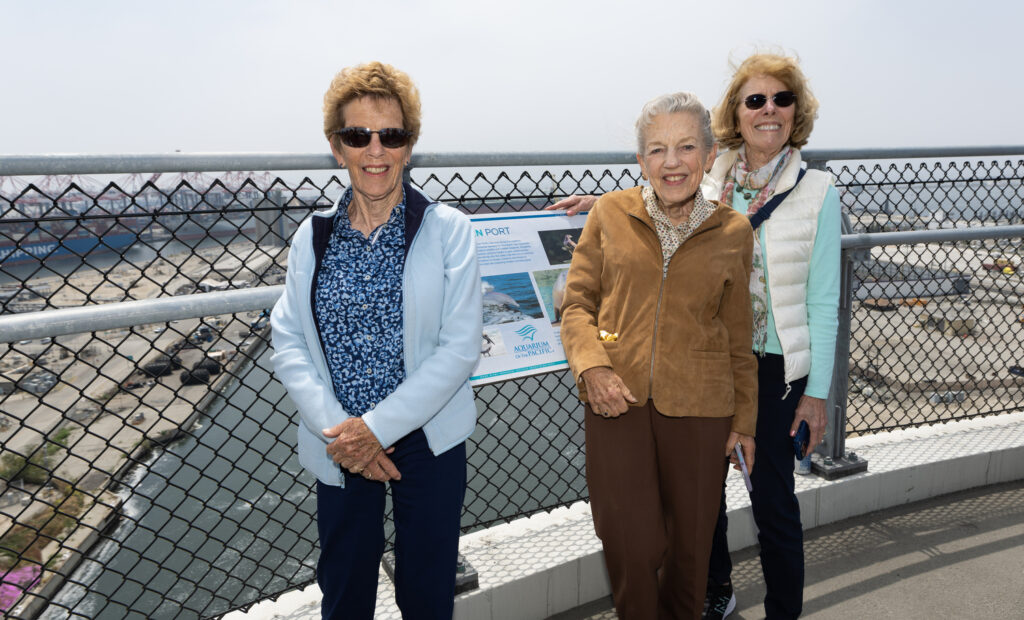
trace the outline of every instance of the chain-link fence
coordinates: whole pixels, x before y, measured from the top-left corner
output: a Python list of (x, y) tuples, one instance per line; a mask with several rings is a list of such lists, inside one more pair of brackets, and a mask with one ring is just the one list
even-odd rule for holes
[[(312, 582), (317, 552), (312, 481), (293, 458), (294, 407), (269, 372), (266, 305), (252, 304), (243, 308), (180, 310), (173, 320), (123, 320), (124, 327), (52, 334), (0, 344), (0, 574), (0, 607), (10, 614), (52, 617), (210, 617)], [(329, 205), (348, 181), (328, 171), (287, 172), (297, 165), (267, 166), (281, 173), (128, 173), (100, 176), (0, 177), (0, 301), (4, 315), (176, 296), (186, 308), (190, 293), (272, 286), (283, 282), (288, 237), (311, 210)], [(879, 246), (845, 253), (855, 264), (851, 281), (848, 432), (863, 433), (1022, 409), (1021, 245), (1017, 239)], [(581, 412), (571, 377), (562, 371), (477, 388), (480, 425), (470, 441), (469, 486), (463, 524), (468, 530), (586, 499)], [(1021, 158), (1005, 159), (990, 157), (886, 160), (884, 154), (806, 154), (812, 165), (826, 165), (836, 176), (844, 210), (854, 232), (1019, 224), (1024, 218)], [(536, 209), (570, 193), (595, 193), (636, 185), (640, 173), (628, 154), (415, 159), (411, 179), (430, 195), (474, 213)], [(86, 164), (65, 172), (98, 171)]]
[[(1019, 271), (1024, 254), (1020, 235), (968, 240), (962, 236), (954, 241), (889, 244), (847, 251), (853, 274), (844, 284), (850, 297), (849, 376), (844, 395), (847, 409), (846, 430), (848, 434), (870, 433), (1024, 409), (1024, 281)], [(949, 231), (967, 227), (1013, 227), (1024, 223), (1024, 162), (1019, 159), (928, 159), (882, 162), (829, 161), (852, 232)]]

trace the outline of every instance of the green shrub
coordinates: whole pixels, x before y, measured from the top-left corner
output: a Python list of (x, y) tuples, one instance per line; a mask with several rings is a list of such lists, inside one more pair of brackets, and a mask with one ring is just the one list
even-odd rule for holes
[(10, 483), (20, 480), (26, 483), (40, 485), (46, 484), (50, 477), (50, 473), (48, 464), (50, 451), (40, 447), (35, 449), (26, 461), (25, 457), (16, 453), (7, 453), (0, 457), (0, 478)]
[(37, 449), (30, 457), (27, 463), (22, 455), (11, 453), (4, 454), (0, 461), (0, 477), (10, 483), (20, 480), (30, 484), (44, 485), (49, 478), (49, 472), (45, 465), (45, 456)]
[(58, 430), (50, 440), (55, 443), (65, 447), (67, 446), (67, 440), (71, 433), (71, 427), (65, 426)]

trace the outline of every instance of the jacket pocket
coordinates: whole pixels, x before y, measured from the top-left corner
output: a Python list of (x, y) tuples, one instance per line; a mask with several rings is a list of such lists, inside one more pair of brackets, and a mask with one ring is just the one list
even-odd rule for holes
[(727, 352), (719, 351), (699, 351), (695, 350), (690, 352), (691, 362), (693, 366), (693, 375), (698, 378), (699, 382), (694, 391), (699, 395), (699, 401), (707, 417), (720, 417), (734, 415), (734, 383), (730, 356)]

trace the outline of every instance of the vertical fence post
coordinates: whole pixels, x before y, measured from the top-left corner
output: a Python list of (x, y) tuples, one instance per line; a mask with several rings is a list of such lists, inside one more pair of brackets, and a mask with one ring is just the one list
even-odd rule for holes
[[(840, 294), (838, 313), (838, 327), (832, 379), (828, 397), (826, 402), (827, 426), (823, 445), (815, 448), (821, 459), (812, 461), (812, 472), (830, 480), (867, 470), (867, 461), (847, 453), (845, 448), (849, 379), (850, 341), (853, 309), (855, 293), (854, 264), (863, 258), (855, 251), (842, 251), (840, 267), (841, 271)], [(826, 159), (806, 158), (808, 168), (829, 172)], [(841, 233), (845, 235), (854, 232), (847, 213), (841, 213)]]
[[(851, 327), (855, 292), (854, 265), (860, 258), (857, 250), (845, 250), (841, 256), (841, 276), (838, 315), (838, 328), (831, 386), (826, 404), (828, 423), (824, 444), (816, 450), (822, 457), (821, 461), (812, 461), (812, 471), (828, 480), (866, 471), (867, 461), (845, 451), (845, 440), (847, 416)], [(853, 230), (847, 214), (841, 213), (842, 234), (851, 234)]]
[[(815, 447), (815, 452), (825, 458), (834, 459), (841, 454), (845, 446), (845, 416), (848, 391), (849, 341), (851, 314), (851, 283), (852, 269), (848, 269), (850, 263), (846, 252), (841, 257), (840, 301), (838, 310), (839, 320), (832, 379), (826, 403), (827, 423), (823, 444)], [(830, 172), (827, 167), (827, 160), (810, 157), (804, 159), (808, 169)], [(851, 226), (845, 214), (841, 214), (842, 234), (848, 234), (851, 230)]]

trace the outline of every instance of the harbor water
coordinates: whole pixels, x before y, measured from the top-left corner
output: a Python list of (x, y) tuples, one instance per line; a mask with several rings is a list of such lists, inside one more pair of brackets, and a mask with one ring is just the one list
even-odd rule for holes
[[(251, 368), (242, 372), (249, 386), (230, 386), (230, 400), (216, 399), (187, 437), (175, 441), (135, 468), (117, 489), (124, 501), (123, 514), (106, 540), (96, 546), (55, 597), (42, 618), (64, 618), (70, 614), (91, 617), (195, 618), (219, 615), (255, 598), (258, 591), (282, 591), (290, 585), (314, 579), (315, 499), (311, 492), (313, 478), (301, 470), (288, 443), (278, 439), (292, 434), (289, 403), (280, 384), (269, 380), (267, 352)], [(306, 564), (280, 558), (294, 556), (311, 558)]]
[[(190, 432), (136, 468), (120, 486), (125, 516), (74, 572), (41, 617), (49, 619), (66, 618), (69, 614), (90, 617), (200, 618), (214, 616), (314, 580), (316, 559), (315, 480), (298, 465), (293, 442), (297, 412), (279, 383), (271, 380), (268, 347), (249, 368), (240, 370), (246, 385), (229, 385)], [(527, 389), (508, 393), (502, 384), (479, 387), (476, 398), (482, 414), (468, 449), (470, 472), (463, 525), (498, 522), (513, 515), (557, 504), (560, 500), (587, 496), (581, 475), (583, 431), (571, 383), (564, 371), (525, 379), (546, 386), (553, 398), (538, 405), (527, 398)], [(484, 403), (503, 403), (502, 410)]]

